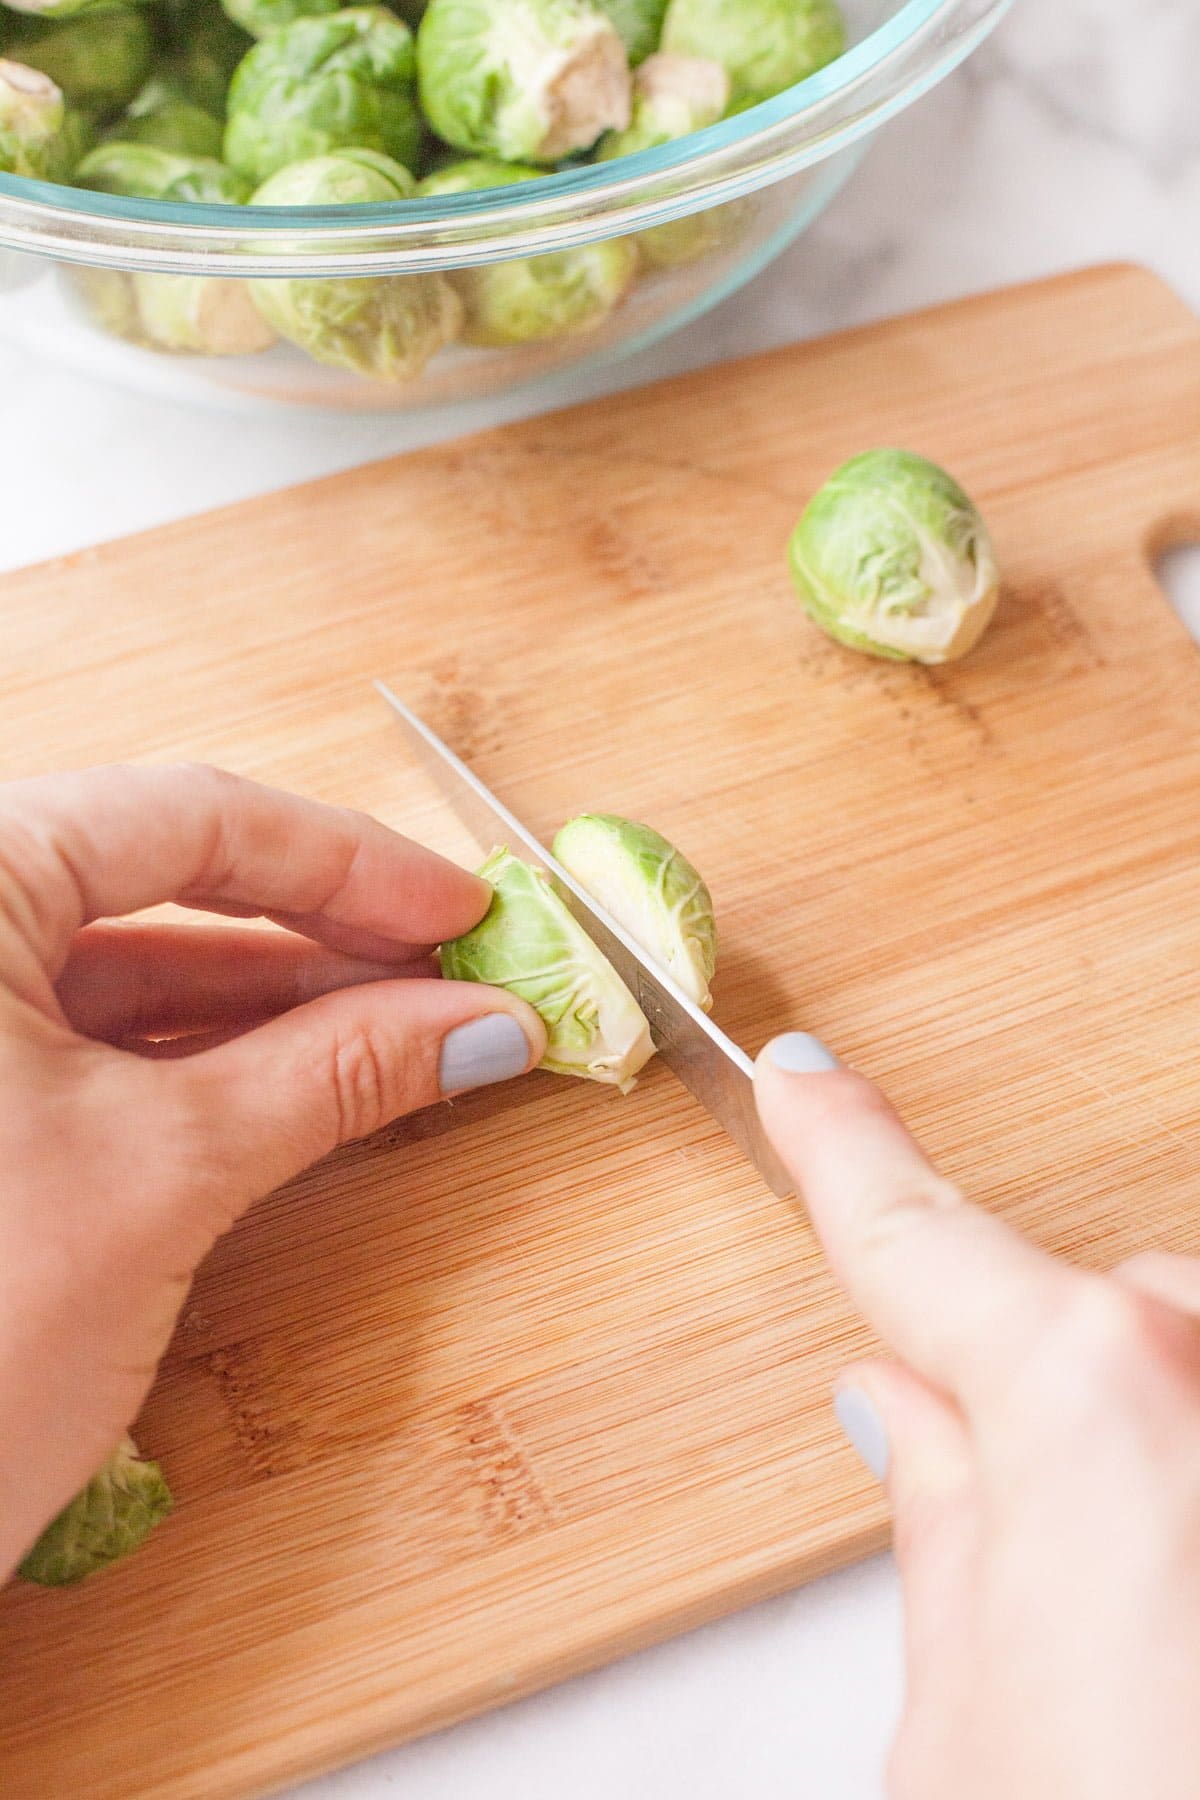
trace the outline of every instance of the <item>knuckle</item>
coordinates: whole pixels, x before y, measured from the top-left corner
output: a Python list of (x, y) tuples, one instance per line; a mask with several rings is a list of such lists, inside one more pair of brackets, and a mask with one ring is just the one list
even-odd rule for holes
[(335, 1104), (338, 1141), (344, 1143), (370, 1135), (389, 1122), (401, 1108), (394, 1068), (394, 1057), (371, 1029), (362, 1028), (350, 1036), (339, 1038), (334, 1047), (332, 1067), (332, 1090)]
[(1107, 1279), (1085, 1276), (1051, 1328), (1052, 1343), (1060, 1358), (1097, 1374), (1128, 1366), (1132, 1359), (1139, 1359), (1153, 1349), (1154, 1334), (1150, 1308), (1141, 1296)]
[(897, 1242), (909, 1238), (914, 1231), (924, 1230), (943, 1214), (956, 1211), (966, 1205), (965, 1197), (957, 1186), (930, 1171), (897, 1187), (890, 1187), (879, 1203), (869, 1209), (861, 1231), (861, 1246), (866, 1253), (889, 1252)]
[(1016, 1369), (1010, 1399), (1023, 1423), (1023, 1435), (1046, 1433), (1058, 1437), (1063, 1419), (1088, 1420), (1102, 1410), (1107, 1417), (1123, 1398), (1147, 1393), (1163, 1347), (1154, 1304), (1124, 1285), (1091, 1274), (1082, 1276), (1042, 1329), (1033, 1334)]
[(240, 785), (241, 778), (229, 771), (211, 763), (195, 760), (165, 765), (164, 772), (168, 777), (185, 781), (194, 786), (211, 788), (222, 793)]

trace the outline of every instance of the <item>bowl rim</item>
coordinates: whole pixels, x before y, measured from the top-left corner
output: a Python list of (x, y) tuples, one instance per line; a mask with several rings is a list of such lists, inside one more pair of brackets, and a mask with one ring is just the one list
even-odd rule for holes
[(342, 275), (466, 266), (567, 247), (634, 230), (737, 198), (825, 159), (878, 128), (952, 71), (997, 24), (1013, 0), (904, 0), (895, 13), (831, 63), (774, 98), (680, 140), (605, 163), (580, 164), (501, 189), (367, 205), (299, 208), (199, 204), (132, 199), (0, 173), (0, 247), (105, 267), (189, 273), (245, 274), (251, 257), (255, 276)]

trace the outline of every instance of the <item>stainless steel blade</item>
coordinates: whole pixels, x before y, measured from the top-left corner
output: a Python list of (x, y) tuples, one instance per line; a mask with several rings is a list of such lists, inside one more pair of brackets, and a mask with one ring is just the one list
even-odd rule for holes
[(566, 905), (634, 993), (649, 1022), (655, 1044), (666, 1063), (747, 1156), (776, 1195), (786, 1198), (794, 1188), (762, 1131), (754, 1103), (752, 1060), (662, 972), (652, 965), (622, 927), (590, 899), (551, 853), (454, 753), (385, 683), (375, 682), (376, 689), (396, 715), (417, 758), (438, 785), (454, 812), (485, 852), (499, 844), (528, 852), (546, 871)]

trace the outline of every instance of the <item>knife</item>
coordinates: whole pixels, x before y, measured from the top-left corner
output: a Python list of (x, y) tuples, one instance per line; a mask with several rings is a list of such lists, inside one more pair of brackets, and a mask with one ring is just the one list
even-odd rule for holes
[(795, 1187), (772, 1150), (759, 1122), (753, 1095), (753, 1061), (651, 961), (618, 923), (589, 897), (551, 853), (454, 753), (384, 682), (376, 681), (374, 687), (395, 714), (420, 765), (431, 775), (455, 814), (485, 853), (499, 845), (525, 851), (543, 868), (568, 909), (632, 991), (647, 1018), (656, 1049), (680, 1081), (725, 1130), (779, 1198), (791, 1196)]

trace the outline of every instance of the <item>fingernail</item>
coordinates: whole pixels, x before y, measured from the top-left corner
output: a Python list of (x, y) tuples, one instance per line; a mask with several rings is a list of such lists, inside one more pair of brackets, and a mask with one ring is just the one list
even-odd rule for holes
[(834, 1411), (846, 1436), (867, 1467), (880, 1483), (886, 1479), (890, 1458), (890, 1449), (885, 1425), (875, 1405), (861, 1389), (850, 1386), (837, 1389), (834, 1399)]
[(795, 1074), (826, 1072), (839, 1068), (839, 1061), (816, 1037), (802, 1032), (791, 1032), (774, 1038), (767, 1046), (766, 1054), (775, 1067), (786, 1073)]
[(480, 1087), (510, 1079), (522, 1073), (530, 1061), (530, 1046), (517, 1020), (507, 1013), (493, 1013), (470, 1021), (450, 1031), (443, 1041), (439, 1065), (439, 1081), (442, 1092), (447, 1094)]

